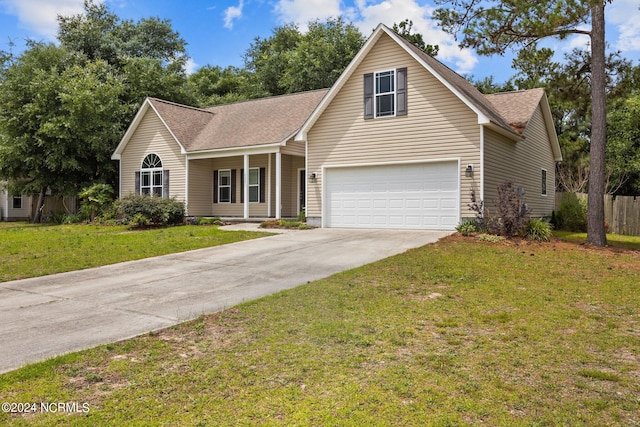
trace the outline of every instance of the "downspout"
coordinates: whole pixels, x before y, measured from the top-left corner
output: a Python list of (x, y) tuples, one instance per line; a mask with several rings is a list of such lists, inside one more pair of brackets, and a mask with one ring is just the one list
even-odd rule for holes
[(189, 216), (188, 210), (189, 204), (189, 158), (185, 157), (186, 166), (185, 171), (185, 202), (184, 200), (185, 208), (185, 216)]
[(485, 187), (484, 180), (485, 176), (484, 161), (484, 142), (485, 144), (484, 135), (484, 125), (480, 125), (480, 199), (483, 203), (482, 206), (482, 210), (481, 214), (484, 215), (484, 201), (485, 197), (484, 193)]

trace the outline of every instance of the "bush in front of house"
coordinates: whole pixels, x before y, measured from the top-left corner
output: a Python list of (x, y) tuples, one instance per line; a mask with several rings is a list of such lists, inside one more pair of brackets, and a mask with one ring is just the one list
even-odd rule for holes
[(122, 222), (131, 224), (137, 226), (142, 226), (151, 224), (156, 225), (173, 225), (182, 224), (184, 220), (185, 210), (184, 203), (176, 200), (175, 198), (166, 198), (154, 197), (146, 195), (128, 195), (116, 201), (116, 209), (118, 217)]
[(529, 220), (525, 226), (525, 237), (530, 240), (545, 242), (550, 241), (553, 234), (553, 226), (545, 220), (538, 218), (534, 218)]
[(456, 231), (460, 233), (465, 236), (469, 236), (470, 234), (478, 232), (478, 223), (476, 219), (470, 218), (466, 218), (461, 221), (456, 227)]
[(559, 204), (558, 209), (554, 213), (552, 221), (557, 229), (560, 229), (573, 232), (586, 232), (587, 228), (587, 202), (585, 198), (580, 198), (574, 193), (566, 193)]

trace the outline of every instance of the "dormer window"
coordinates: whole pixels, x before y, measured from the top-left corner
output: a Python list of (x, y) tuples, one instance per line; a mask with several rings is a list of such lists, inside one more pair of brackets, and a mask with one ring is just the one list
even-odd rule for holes
[(369, 119), (383, 117), (389, 117), (407, 115), (407, 68), (400, 68), (393, 70), (388, 70), (365, 74), (364, 77), (364, 118)]

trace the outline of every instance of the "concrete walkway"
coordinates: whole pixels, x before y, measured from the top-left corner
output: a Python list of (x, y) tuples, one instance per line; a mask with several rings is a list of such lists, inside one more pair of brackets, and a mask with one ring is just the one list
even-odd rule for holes
[(202, 314), (216, 312), (239, 303), (293, 287), (424, 245), (451, 233), (445, 232), (374, 230), (316, 229), (289, 233), (221, 246), (37, 278), (0, 283), (0, 373), (15, 369), (25, 364), (58, 355), (128, 338), (195, 318)]

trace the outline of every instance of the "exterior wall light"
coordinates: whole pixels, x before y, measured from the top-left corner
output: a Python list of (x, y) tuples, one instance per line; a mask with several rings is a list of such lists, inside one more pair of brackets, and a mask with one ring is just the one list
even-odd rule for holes
[(474, 175), (474, 169), (473, 164), (468, 164), (465, 170), (465, 176), (468, 177), (473, 177)]
[(315, 183), (317, 180), (317, 174), (314, 172), (312, 172), (309, 176), (309, 178), (310, 182)]

